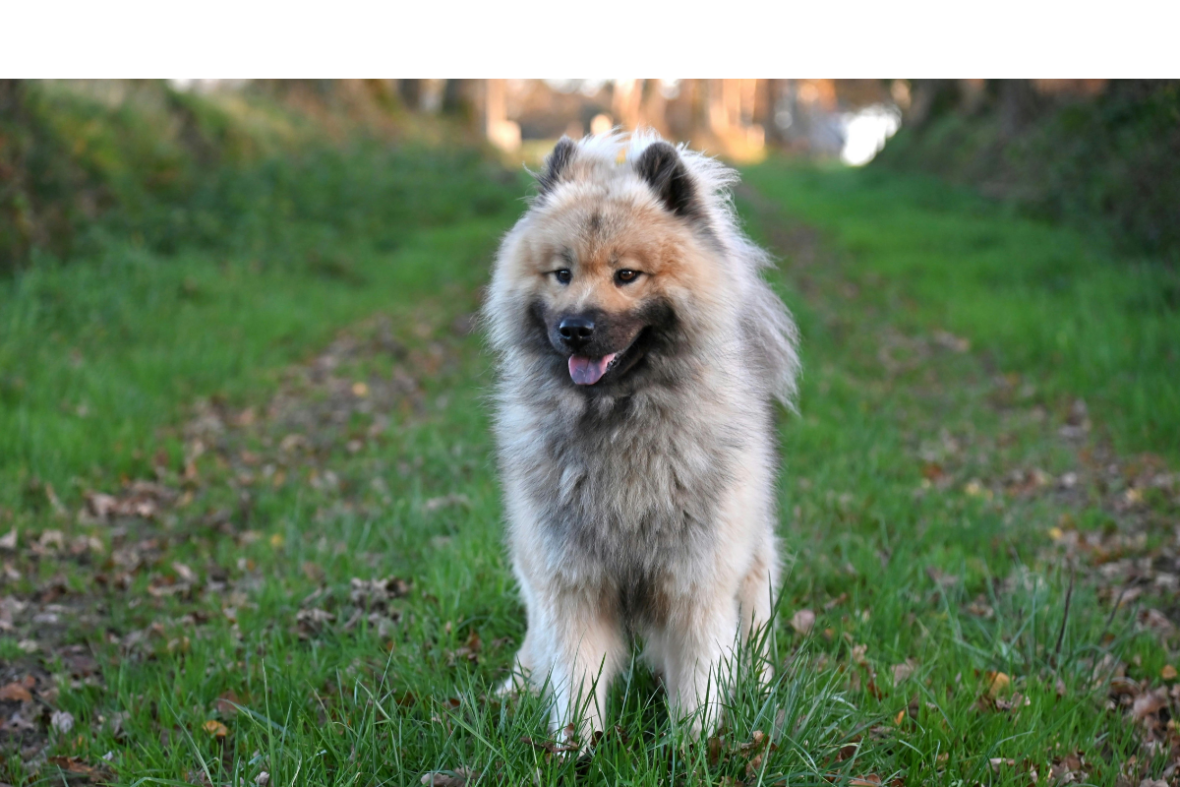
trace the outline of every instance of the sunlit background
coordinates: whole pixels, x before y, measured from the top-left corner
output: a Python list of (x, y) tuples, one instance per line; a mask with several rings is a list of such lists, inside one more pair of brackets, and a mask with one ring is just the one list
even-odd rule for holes
[[(1170, 255), (1180, 244), (1174, 206), (1180, 201), (1180, 141), (1176, 113), (1180, 83), (1165, 80), (825, 79), (660, 79), (58, 80), (27, 82), (0, 79), (0, 269), (22, 269), (39, 254), (61, 259), (101, 245), (111, 226), (159, 249), (178, 247), (189, 234), (220, 243), (227, 223), (246, 221), (220, 193), (249, 172), (303, 165), (309, 155), (349, 152), (367, 144), (387, 153), (424, 146), (445, 158), (474, 154), (516, 170), (536, 167), (560, 137), (645, 128), (737, 165), (750, 165), (773, 159), (831, 166), (924, 173), (1018, 205), (1034, 215), (1089, 226), (1097, 224), (1140, 249)], [(286, 184), (264, 192), (279, 216)], [(333, 164), (315, 176), (342, 178), (344, 170)], [(341, 197), (358, 193), (357, 179), (350, 175)], [(402, 189), (422, 186), (413, 179), (397, 183)]]
[[(661, 134), (739, 161), (757, 160), (774, 148), (802, 155), (838, 159), (853, 166), (868, 163), (900, 127), (902, 112), (909, 104), (909, 85), (903, 80), (755, 79), (624, 79), (466, 80), (423, 79), (419, 80), (383, 80), (385, 89), (395, 94), (410, 109), (430, 114), (466, 108), (473, 119), (478, 119), (489, 142), (507, 153), (523, 152), (526, 157), (565, 134), (575, 138), (612, 129), (653, 128)], [(245, 81), (173, 79), (172, 86), (185, 91), (230, 91), (244, 88)]]

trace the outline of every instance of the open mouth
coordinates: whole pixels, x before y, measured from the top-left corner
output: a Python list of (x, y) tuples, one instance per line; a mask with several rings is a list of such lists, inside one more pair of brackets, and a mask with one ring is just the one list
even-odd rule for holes
[(626, 374), (644, 354), (644, 341), (649, 332), (645, 329), (640, 331), (624, 349), (598, 357), (574, 355), (568, 357), (568, 367), (571, 380), (578, 386), (592, 386), (599, 382), (613, 370), (618, 369), (617, 375)]
[(569, 373), (573, 382), (578, 385), (594, 385), (617, 364), (621, 353), (611, 353), (601, 357), (591, 357), (574, 355), (569, 357), (568, 362)]

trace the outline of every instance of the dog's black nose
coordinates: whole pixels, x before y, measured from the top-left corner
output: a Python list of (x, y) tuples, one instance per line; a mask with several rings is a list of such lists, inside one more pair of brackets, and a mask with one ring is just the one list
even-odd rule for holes
[(572, 346), (576, 347), (588, 342), (592, 337), (595, 325), (593, 320), (582, 317), (569, 317), (562, 319), (558, 327), (558, 331), (564, 341)]

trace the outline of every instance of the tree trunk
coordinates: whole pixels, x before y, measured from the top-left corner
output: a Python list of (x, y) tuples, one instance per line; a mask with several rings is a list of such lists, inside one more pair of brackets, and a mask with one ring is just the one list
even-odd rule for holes
[(474, 119), (476, 115), (476, 103), (475, 96), (476, 80), (468, 79), (448, 79), (445, 84), (442, 105), (442, 111), (446, 114), (458, 116), (466, 120)]
[(9, 79), (0, 79), (0, 121), (7, 121), (15, 119), (22, 113), (24, 94), (24, 86), (21, 80)]
[(412, 111), (418, 111), (421, 106), (421, 81), (417, 79), (403, 79), (399, 81), (399, 93), (406, 108)]

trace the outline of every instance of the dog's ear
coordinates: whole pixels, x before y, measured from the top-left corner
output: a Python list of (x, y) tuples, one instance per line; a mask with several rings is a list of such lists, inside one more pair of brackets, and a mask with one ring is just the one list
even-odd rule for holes
[(540, 196), (544, 196), (553, 190), (560, 181), (564, 170), (572, 160), (576, 149), (576, 144), (567, 136), (563, 136), (546, 159), (544, 169), (537, 177)]
[(694, 218), (700, 216), (700, 208), (693, 179), (675, 147), (667, 142), (660, 141), (651, 144), (641, 154), (635, 165), (635, 169), (642, 179), (648, 183), (667, 208), (675, 214), (689, 218)]

